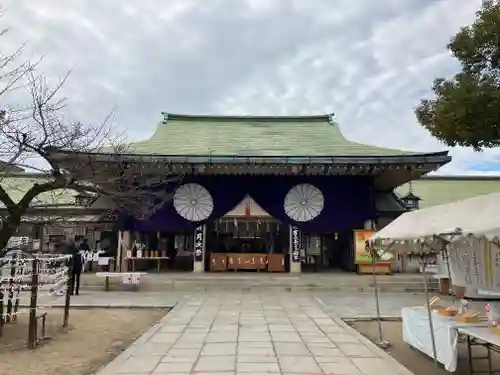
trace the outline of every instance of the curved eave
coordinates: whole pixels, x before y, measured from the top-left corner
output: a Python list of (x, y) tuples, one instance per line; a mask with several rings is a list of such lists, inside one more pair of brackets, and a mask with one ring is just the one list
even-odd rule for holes
[(237, 164), (257, 163), (264, 164), (354, 164), (422, 164), (427, 163), (444, 165), (450, 162), (451, 158), (446, 151), (434, 153), (428, 153), (405, 155), (369, 156), (316, 156), (312, 157), (296, 156), (233, 156), (229, 155), (225, 156), (210, 156), (188, 155), (179, 156), (175, 155), (114, 154), (112, 153), (83, 153), (67, 151), (54, 151), (50, 153), (50, 158), (55, 161), (62, 160), (69, 156), (78, 156), (90, 158), (96, 161), (104, 162), (123, 161), (131, 161), (139, 159), (143, 161), (176, 163), (187, 164), (228, 164), (226, 163)]

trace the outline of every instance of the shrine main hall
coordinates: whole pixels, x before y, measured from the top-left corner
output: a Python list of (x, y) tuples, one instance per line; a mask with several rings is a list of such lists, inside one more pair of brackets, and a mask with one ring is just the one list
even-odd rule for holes
[[(197, 271), (253, 270), (275, 272), (299, 272), (313, 269), (340, 269), (355, 271), (355, 231), (379, 229), (410, 208), (407, 203), (412, 197), (411, 184), (404, 197), (394, 192), (396, 188), (439, 168), (452, 160), (447, 152), (419, 153), (383, 148), (352, 142), (343, 136), (333, 114), (329, 115), (290, 117), (210, 116), (179, 115), (163, 113), (163, 119), (150, 139), (133, 143), (125, 156), (129, 163), (151, 164), (151, 168), (143, 169), (159, 177), (171, 175), (182, 176), (172, 192), (173, 198), (147, 218), (130, 218), (127, 228), (121, 228), (119, 245), (128, 244), (120, 250), (122, 259), (138, 256), (137, 251), (158, 257), (163, 254), (169, 258), (169, 268)], [(93, 163), (112, 163), (116, 159), (112, 153), (82, 154), (61, 150), (53, 152), (52, 158), (71, 166), (75, 158), (83, 157), (92, 158)], [(141, 243), (139, 250), (131, 245)]]

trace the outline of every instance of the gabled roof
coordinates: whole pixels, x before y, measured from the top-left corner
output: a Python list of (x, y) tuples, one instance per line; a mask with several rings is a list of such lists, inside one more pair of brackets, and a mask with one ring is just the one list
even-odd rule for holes
[(195, 116), (168, 114), (164, 113), (165, 120), (159, 124), (153, 136), (147, 140), (133, 143), (127, 153), (134, 154), (180, 156), (219, 156), (300, 157), (342, 156), (353, 157), (416, 156), (429, 154), (418, 153), (384, 148), (352, 142), (346, 139), (342, 134), (338, 125), (333, 119), (333, 115), (290, 117), (218, 116)]

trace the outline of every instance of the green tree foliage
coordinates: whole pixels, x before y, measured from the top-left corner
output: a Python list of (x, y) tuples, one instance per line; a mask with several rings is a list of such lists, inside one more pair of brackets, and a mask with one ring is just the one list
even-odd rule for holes
[(477, 18), (472, 25), (462, 28), (452, 39), (448, 46), (449, 50), (462, 66), (462, 70), (451, 79), (438, 78), (434, 82), (433, 89), (436, 99), (428, 100), (422, 100), (415, 111), (419, 123), (424, 127), (434, 136), (449, 146), (458, 146), (473, 147), (477, 152), (487, 148), (500, 146), (500, 1), (485, 1), (477, 14)]

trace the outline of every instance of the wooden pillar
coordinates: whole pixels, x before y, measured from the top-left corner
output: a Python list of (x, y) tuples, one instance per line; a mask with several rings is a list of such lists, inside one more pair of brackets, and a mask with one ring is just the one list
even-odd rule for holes
[(295, 226), (290, 225), (289, 245), (290, 269), (290, 273), (301, 273), (301, 257), (302, 243), (301, 232), (299, 228)]
[(122, 236), (123, 232), (121, 230), (119, 231), (118, 232), (117, 251), (117, 253), (115, 261), (115, 272), (120, 272), (121, 268), (122, 247)]
[(193, 267), (193, 273), (200, 273), (205, 272), (205, 265), (206, 231), (206, 225), (203, 224), (196, 227), (194, 234), (194, 238)]
[(127, 272), (128, 268), (127, 251), (130, 251), (132, 246), (131, 236), (131, 232), (129, 231), (124, 231), (122, 235), (122, 249), (120, 261), (120, 268), (121, 272)]
[(131, 235), (130, 231), (118, 231), (118, 237), (117, 254), (115, 264), (115, 272), (128, 272), (127, 266), (127, 262), (128, 263), (126, 258), (128, 250), (131, 250)]

